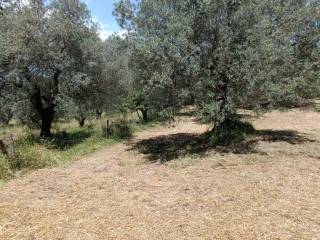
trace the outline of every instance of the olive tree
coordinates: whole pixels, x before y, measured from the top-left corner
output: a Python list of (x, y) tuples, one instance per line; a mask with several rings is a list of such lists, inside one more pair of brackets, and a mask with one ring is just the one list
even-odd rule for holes
[(10, 89), (8, 89), (3, 78), (0, 77), (0, 120), (0, 124), (8, 124), (12, 118), (13, 113), (12, 110), (12, 106), (14, 102), (14, 95), (11, 93)]
[(131, 83), (131, 71), (128, 64), (128, 50), (126, 42), (121, 36), (111, 35), (103, 44), (101, 50), (103, 63), (102, 67), (102, 75), (100, 79), (97, 83), (96, 92), (94, 96), (95, 100), (94, 102), (96, 107), (97, 113), (102, 111), (110, 112), (118, 110), (127, 95), (129, 86)]
[(198, 57), (199, 67), (198, 75), (200, 80), (196, 83), (198, 104), (203, 115), (214, 123), (214, 131), (219, 131), (219, 127), (233, 119), (239, 107), (250, 107), (259, 112), (267, 107), (271, 109), (277, 107), (284, 107), (294, 103), (300, 102), (304, 99), (312, 97), (311, 92), (314, 87), (319, 85), (319, 78), (310, 76), (313, 66), (312, 60), (302, 56), (304, 50), (300, 52), (304, 39), (308, 39), (310, 55), (312, 51), (318, 51), (310, 40), (311, 32), (319, 31), (309, 24), (316, 19), (316, 13), (319, 9), (319, 1), (314, 1), (312, 5), (305, 1), (247, 1), (238, 0), (234, 1), (199, 1), (195, 6), (196, 10), (194, 14), (195, 23), (193, 41), (199, 49)]
[(134, 41), (131, 59), (135, 64), (134, 70), (137, 81), (150, 98), (165, 108), (181, 106), (178, 101), (180, 96), (187, 96), (195, 101), (201, 116), (213, 124), (213, 130), (216, 134), (223, 126), (231, 122), (236, 117), (238, 108), (250, 108), (257, 112), (278, 107), (286, 107), (309, 98), (319, 95), (319, 1), (301, 0), (297, 1), (287, 0), (282, 1), (274, 0), (255, 1), (251, 0), (190, 0), (186, 1), (142, 0), (137, 3), (135, 1), (123, 0), (116, 5), (116, 14), (122, 26), (131, 30)]
[(85, 4), (78, 0), (54, 0), (47, 4), (43, 0), (18, 1), (6, 1), (2, 8), (0, 17), (1, 25), (0, 39), (1, 43), (0, 68), (4, 77), (5, 81), (10, 82), (15, 89), (16, 95), (29, 101), (33, 109), (39, 116), (41, 120), (41, 136), (46, 137), (50, 136), (50, 131), (58, 101), (59, 96), (66, 93), (65, 89), (67, 88), (72, 90), (72, 86), (76, 87), (89, 79), (89, 74), (84, 66), (88, 64), (84, 56), (85, 53), (86, 41), (96, 35), (96, 30)]
[(182, 1), (142, 1), (137, 4), (133, 1), (119, 1), (115, 9), (115, 14), (118, 19), (121, 26), (125, 27), (128, 33), (127, 39), (130, 50), (129, 52), (130, 58), (129, 65), (132, 71), (133, 81), (133, 96), (137, 95), (135, 101), (130, 101), (137, 104), (136, 108), (143, 110), (145, 115), (147, 111), (153, 113), (159, 116), (171, 116), (181, 105), (184, 101), (184, 93), (190, 91), (192, 76), (190, 75), (191, 69), (186, 67), (191, 65), (187, 57), (191, 51), (188, 37), (192, 31), (186, 14), (182, 13), (188, 10), (189, 5)]

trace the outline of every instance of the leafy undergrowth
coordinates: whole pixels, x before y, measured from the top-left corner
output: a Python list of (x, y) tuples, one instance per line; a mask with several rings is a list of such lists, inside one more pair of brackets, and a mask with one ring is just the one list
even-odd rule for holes
[(57, 123), (53, 135), (47, 139), (40, 139), (37, 134), (37, 132), (31, 131), (25, 131), (25, 134), (17, 137), (13, 144), (8, 147), (10, 153), (9, 156), (0, 155), (0, 179), (5, 180), (11, 179), (13, 177), (18, 173), (23, 174), (31, 170), (46, 168), (72, 161), (103, 148), (117, 143), (130, 136), (135, 132), (154, 126), (154, 123), (146, 124), (125, 124), (125, 122), (121, 122), (121, 126), (116, 129), (115, 133), (110, 136), (106, 136), (103, 131), (103, 123), (92, 125), (81, 128), (71, 124), (67, 125), (63, 125), (63, 130)]
[(238, 144), (255, 136), (256, 132), (254, 128), (251, 124), (247, 122), (243, 122), (239, 120), (229, 120), (224, 122), (215, 134), (208, 133), (207, 138), (208, 136), (209, 140), (213, 145), (218, 146), (228, 146), (236, 144)]

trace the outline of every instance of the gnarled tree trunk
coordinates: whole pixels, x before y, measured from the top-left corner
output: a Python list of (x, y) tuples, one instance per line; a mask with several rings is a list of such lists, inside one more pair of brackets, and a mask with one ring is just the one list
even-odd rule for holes
[(41, 128), (40, 137), (46, 138), (51, 136), (51, 130), (52, 124), (54, 117), (54, 107), (48, 107), (50, 108), (43, 109), (40, 114), (41, 118)]
[(230, 114), (227, 108), (226, 109), (228, 98), (228, 86), (229, 80), (225, 73), (222, 73), (221, 78), (223, 80), (221, 84), (219, 84), (216, 88), (217, 93), (218, 91), (218, 96), (216, 100), (220, 102), (219, 111), (219, 116), (217, 116), (215, 121), (214, 122), (213, 131), (212, 129), (213, 134), (217, 134), (220, 130), (222, 126), (230, 120)]
[(55, 111), (54, 110), (56, 105), (53, 103), (53, 99), (50, 100), (49, 103), (44, 106), (44, 102), (49, 102), (45, 98), (41, 96), (41, 93), (39, 88), (35, 88), (35, 90), (32, 96), (31, 97), (31, 102), (37, 111), (41, 118), (41, 128), (40, 137), (46, 138), (51, 136), (51, 129)]
[[(38, 85), (34, 85), (33, 93), (31, 96), (30, 100), (32, 104), (40, 116), (41, 118), (41, 128), (40, 137), (45, 138), (50, 137), (51, 135), (51, 129), (54, 117), (55, 109), (56, 105), (55, 102), (55, 98), (59, 92), (59, 77), (62, 72), (61, 70), (57, 69), (56, 69), (53, 75), (53, 79), (54, 85), (51, 95), (47, 96), (45, 96), (41, 95), (41, 90), (39, 86)], [(31, 82), (32, 78), (28, 68), (26, 68), (25, 76), (28, 81)]]

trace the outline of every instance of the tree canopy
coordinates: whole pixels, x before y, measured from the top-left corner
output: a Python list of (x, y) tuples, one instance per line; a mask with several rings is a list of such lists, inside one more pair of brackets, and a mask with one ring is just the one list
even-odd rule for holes
[(0, 17), (1, 25), (0, 39), (1, 43), (0, 64), (1, 74), (6, 84), (11, 86), (11, 94), (18, 96), (18, 102), (26, 105), (41, 118), (41, 136), (45, 137), (50, 135), (51, 126), (56, 109), (60, 104), (61, 99), (69, 97), (83, 110), (86, 104), (94, 100), (94, 88), (101, 80), (104, 72), (103, 45), (97, 34), (97, 27), (92, 20), (89, 12), (85, 4), (78, 0), (54, 0), (47, 4), (40, 0), (34, 0), (27, 3), (23, 1), (7, 1), (3, 3)]
[(133, 62), (135, 85), (140, 87), (150, 100), (155, 108), (162, 109), (176, 109), (186, 102), (194, 101), (198, 107), (200, 113), (203, 118), (212, 122), (217, 129), (224, 121), (232, 119), (236, 114), (237, 108), (250, 108), (258, 112), (262, 110), (288, 106), (319, 95), (319, 1), (279, 1), (275, 0), (257, 1), (230, 0), (220, 1), (209, 0), (169, 1), (162, 0), (154, 1), (149, 0), (135, 1), (121, 0), (116, 6), (115, 14), (118, 18), (120, 25), (126, 28), (132, 43), (131, 61)]
[(98, 36), (98, 28), (85, 4), (79, 0), (53, 0), (49, 2), (40, 0), (1, 0), (0, 5), (0, 102), (3, 106), (0, 111), (0, 121), (7, 122), (12, 118), (41, 123), (41, 137), (49, 136), (52, 123), (64, 107), (82, 124), (88, 115), (95, 114), (99, 117), (103, 111), (125, 110), (138, 112), (142, 120), (147, 121), (151, 115), (161, 118), (170, 118), (185, 105), (192, 104), (197, 106), (199, 116), (203, 119), (211, 122), (214, 130), (218, 131), (219, 127), (237, 117), (237, 109), (243, 108), (261, 112), (266, 110), (293, 106), (320, 95), (319, 57), (320, 53), (320, 4), (318, 0), (259, 0), (176, 0), (172, 1), (160, 0), (119, 0), (115, 5), (114, 12), (119, 24), (126, 32), (125, 37), (112, 36), (103, 42)]

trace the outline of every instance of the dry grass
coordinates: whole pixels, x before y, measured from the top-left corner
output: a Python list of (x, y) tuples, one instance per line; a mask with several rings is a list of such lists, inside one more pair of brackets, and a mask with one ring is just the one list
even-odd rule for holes
[(172, 134), (191, 134), (195, 136), (204, 132), (207, 126), (197, 124), (186, 118), (181, 118), (174, 127), (162, 126), (140, 132), (132, 142), (125, 144), (119, 144), (95, 153), (68, 166), (47, 170), (39, 170), (30, 175), (11, 181), (0, 190), (0, 239), (164, 239), (320, 239), (320, 113), (297, 110), (283, 113), (273, 112), (260, 119), (250, 119), (261, 133), (255, 142), (257, 150), (243, 154), (236, 154), (215, 149), (208, 149), (196, 155), (182, 155), (175, 149), (175, 155), (162, 164), (154, 160), (158, 156), (152, 151), (143, 154), (136, 150), (135, 146), (146, 139), (161, 139), (159, 147), (164, 151), (172, 151), (172, 146), (178, 144), (180, 151), (191, 146), (189, 142), (184, 143), (179, 137), (171, 137)]

